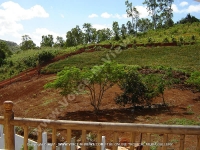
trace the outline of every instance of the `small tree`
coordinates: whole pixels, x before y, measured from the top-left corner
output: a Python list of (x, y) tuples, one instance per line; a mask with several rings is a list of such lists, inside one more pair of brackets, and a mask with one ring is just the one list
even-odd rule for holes
[(44, 36), (43, 34), (42, 39), (42, 40), (40, 44), (41, 44), (41, 47), (44, 47), (42, 46), (47, 47), (52, 47), (54, 43), (53, 39), (53, 35)]
[(36, 45), (31, 39), (28, 35), (23, 35), (22, 38), (22, 43), (20, 44), (20, 48), (23, 50), (33, 49), (37, 46)]
[(72, 67), (67, 67), (62, 71), (58, 73), (58, 77), (54, 82), (46, 84), (45, 87), (48, 88), (58, 88), (62, 90), (60, 94), (64, 95), (76, 93), (81, 91), (78, 87), (84, 85), (86, 90), (89, 92), (90, 98), (90, 102), (93, 107), (96, 114), (99, 110), (103, 97), (104, 93), (115, 84), (119, 82), (119, 80), (123, 78), (124, 76), (124, 67), (115, 63), (107, 62), (106, 63), (100, 66), (95, 66), (91, 69), (84, 68), (83, 70), (78, 69), (80, 68)]
[(147, 75), (144, 77), (142, 77), (134, 71), (133, 70), (129, 70), (126, 75), (126, 76), (127, 77), (120, 81), (120, 87), (123, 92), (121, 95), (117, 95), (116, 99), (115, 97), (115, 102), (124, 106), (127, 104), (131, 104), (134, 106), (137, 104), (145, 104), (145, 103), (149, 104), (153, 98), (159, 96), (161, 93), (163, 100), (163, 102), (165, 105), (164, 96), (165, 83), (162, 77), (161, 79), (160, 76), (156, 75)]
[(116, 99), (115, 97), (115, 102), (124, 106), (127, 104), (132, 104), (134, 107), (136, 104), (140, 104), (146, 102), (148, 99), (146, 94), (148, 91), (147, 87), (145, 85), (142, 81), (139, 75), (134, 71), (130, 70), (126, 75), (126, 78), (122, 79), (124, 80), (121, 80), (119, 85), (122, 91), (124, 92), (120, 95), (117, 95)]

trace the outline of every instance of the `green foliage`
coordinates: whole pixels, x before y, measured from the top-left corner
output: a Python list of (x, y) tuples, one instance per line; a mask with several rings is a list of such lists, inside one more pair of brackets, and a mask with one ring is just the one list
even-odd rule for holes
[(149, 99), (146, 96), (146, 92), (147, 94), (148, 90), (144, 83), (142, 81), (139, 75), (134, 71), (129, 70), (125, 76), (125, 78), (121, 80), (120, 79), (119, 85), (122, 91), (124, 92), (120, 95), (117, 95), (115, 99), (115, 102), (118, 104), (125, 106), (127, 104), (132, 104), (134, 107), (137, 104), (142, 104), (140, 103), (148, 102)]
[(184, 24), (191, 23), (200, 22), (200, 20), (196, 18), (196, 17), (189, 14), (187, 14), (187, 16), (176, 23), (179, 24)]
[[(5, 58), (2, 65), (0, 69), (0, 80), (6, 79), (10, 78), (10, 71), (14, 70), (13, 71), (15, 72), (11, 75), (11, 77), (16, 75), (25, 70), (29, 68), (35, 67), (38, 65), (39, 61), (38, 62), (39, 57), (39, 55), (41, 60), (44, 58), (44, 60), (40, 63), (45, 62), (49, 60), (47, 59), (43, 57), (46, 54), (48, 54), (53, 57), (59, 54), (66, 53), (68, 52), (65, 50), (60, 50), (53, 48), (55, 49), (43, 49), (45, 48), (38, 50), (35, 49), (33, 50), (20, 51), (16, 53), (15, 53), (9, 57)], [(50, 54), (48, 53), (52, 53)]]
[(21, 50), (35, 49), (36, 45), (31, 39), (28, 35), (24, 35), (23, 37), (22, 35), (22, 43), (20, 45)]
[(168, 37), (165, 37), (163, 40), (164, 43), (169, 43), (169, 41)]
[[(109, 56), (111, 60), (115, 60), (117, 63), (121, 64), (125, 64), (142, 66), (146, 66), (147, 64), (152, 67), (154, 66), (158, 66), (171, 67), (171, 68), (181, 70), (179, 69), (190, 71), (199, 70), (200, 66), (197, 62), (199, 61), (200, 45), (190, 45), (188, 46), (184, 45), (186, 46), (180, 48), (176, 47), (156, 47), (149, 49), (150, 48), (139, 47), (138, 46), (136, 51), (134, 48), (130, 48), (122, 52), (114, 58), (113, 57), (108, 51), (110, 51), (105, 49), (104, 49), (100, 51), (96, 51), (92, 53), (83, 53), (79, 55), (72, 56), (67, 59), (56, 62), (49, 65), (43, 69), (44, 72), (48, 72), (55, 73), (62, 70), (65, 66), (75, 66), (80, 68), (87, 67), (91, 67), (95, 65), (99, 65), (103, 64), (102, 60), (100, 59), (105, 58), (109, 58)], [(111, 52), (115, 52), (115, 49), (114, 51)]]
[[(91, 69), (85, 68), (82, 70), (76, 67), (66, 67), (65, 69), (58, 73), (58, 77), (54, 82), (46, 84), (45, 87), (48, 88), (57, 88), (62, 89), (61, 94), (65, 95), (80, 92), (80, 90), (78, 87), (81, 85), (85, 86), (87, 91), (89, 91), (91, 104), (94, 108), (94, 111), (97, 112), (99, 111), (99, 107), (100, 107), (103, 96), (105, 92), (106, 91), (115, 84), (122, 78), (124, 77), (124, 75), (123, 66), (117, 64), (115, 63), (107, 62), (102, 65), (92, 67)], [(99, 92), (97, 92), (97, 87), (95, 86), (96, 84), (99, 88)]]
[(41, 47), (52, 47), (54, 43), (53, 40), (53, 35), (43, 36), (45, 35), (42, 36)]
[(42, 51), (42, 52), (38, 54), (38, 58), (39, 64), (45, 63), (46, 62), (54, 58), (54, 56), (51, 52), (47, 51)]
[(13, 53), (9, 50), (9, 48), (6, 42), (2, 41), (0, 41), (0, 58), (5, 59), (5, 57), (9, 56)]
[(178, 118), (174, 118), (169, 120), (163, 123), (168, 124), (182, 125), (200, 125), (200, 122), (198, 122), (191, 120), (183, 118), (182, 119)]
[(119, 29), (120, 29), (119, 26), (118, 22), (114, 21), (112, 25), (112, 27), (114, 34), (114, 40), (118, 41), (119, 39), (120, 41), (120, 37), (119, 34), (120, 36)]
[[(146, 97), (149, 99), (153, 99), (153, 98), (158, 96), (161, 95), (163, 96), (165, 87), (166, 87), (167, 83), (165, 82), (168, 82), (163, 79), (163, 76), (154, 74), (151, 74), (143, 76), (143, 81), (145, 84), (148, 90), (146, 93)], [(164, 97), (161, 98), (163, 98), (163, 102), (165, 105)]]
[(200, 71), (196, 71), (192, 73), (191, 74), (191, 75), (186, 82), (186, 83), (194, 86), (199, 90), (200, 90)]

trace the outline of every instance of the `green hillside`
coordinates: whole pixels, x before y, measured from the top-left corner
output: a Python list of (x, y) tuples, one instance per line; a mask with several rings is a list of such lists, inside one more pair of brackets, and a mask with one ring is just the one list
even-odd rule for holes
[[(125, 39), (117, 41), (112, 40), (100, 43), (100, 45), (109, 44), (114, 46), (118, 44), (125, 49), (119, 54), (115, 53), (119, 48), (114, 49), (112, 46), (112, 50), (99, 47), (94, 48), (98, 51), (91, 53), (82, 53), (78, 55), (74, 56), (68, 58), (49, 65), (41, 71), (48, 73), (50, 72), (54, 73), (61, 70), (66, 66), (90, 67), (95, 65), (102, 64), (106, 60), (110, 59), (118, 62), (123, 64), (132, 65), (157, 67), (158, 66), (169, 67), (177, 69), (182, 69), (188, 71), (199, 71), (200, 55), (200, 23), (193, 23), (191, 24), (179, 24), (167, 29), (151, 30), (145, 33), (138, 33), (138, 37), (129, 36)], [(0, 80), (6, 79), (16, 75), (25, 70), (31, 68), (36, 67), (38, 62), (38, 55), (41, 53), (46, 52), (50, 53), (54, 56), (66, 54), (79, 49), (83, 48), (87, 50), (87, 46), (94, 45), (93, 43), (83, 46), (70, 47), (66, 48), (43, 48), (31, 50), (21, 51), (17, 52), (6, 59), (3, 64), (0, 68)], [(161, 42), (162, 43), (173, 42), (171, 41), (178, 43), (176, 44), (180, 46), (170, 47), (139, 47), (133, 46), (133, 48), (126, 49), (127, 44), (140, 43), (144, 44), (151, 43)], [(14, 42), (8, 42), (11, 48), (13, 45), (17, 50), (18, 46)], [(197, 43), (194, 45), (189, 45), (187, 46), (183, 43), (193, 43)]]
[(14, 42), (2, 40), (0, 38), (0, 41), (6, 42), (11, 52), (16, 53), (14, 52), (20, 51), (20, 48), (18, 44)]

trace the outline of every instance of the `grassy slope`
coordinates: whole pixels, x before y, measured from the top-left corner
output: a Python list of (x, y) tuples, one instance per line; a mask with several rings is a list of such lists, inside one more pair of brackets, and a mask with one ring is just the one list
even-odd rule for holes
[[(103, 63), (102, 58), (107, 59), (108, 59), (108, 55), (112, 61), (113, 60), (114, 60), (119, 63), (131, 65), (147, 66), (151, 66), (153, 67), (158, 66), (171, 67), (177, 69), (181, 69), (189, 71), (200, 70), (200, 45), (190, 45), (192, 46), (170, 47), (163, 47), (147, 48), (143, 48), (123, 50), (120, 54), (116, 54), (114, 50), (111, 52), (108, 50), (97, 51), (92, 53), (83, 53), (55, 63), (50, 65), (46, 67), (43, 71), (48, 72), (56, 72), (61, 70), (66, 66), (76, 66), (81, 68), (84, 67), (90, 67), (96, 65), (102, 64)], [(115, 56), (117, 57), (112, 57)]]

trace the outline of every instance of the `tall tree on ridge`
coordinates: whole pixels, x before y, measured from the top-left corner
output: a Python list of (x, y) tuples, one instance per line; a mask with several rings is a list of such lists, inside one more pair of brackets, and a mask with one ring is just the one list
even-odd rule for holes
[(127, 17), (131, 17), (132, 19), (132, 26), (134, 31), (136, 31), (135, 34), (136, 37), (137, 33), (137, 22), (139, 18), (139, 13), (137, 9), (137, 8), (132, 6), (132, 3), (128, 3), (130, 2), (127, 0), (125, 2), (126, 7), (127, 7), (126, 11), (127, 13)]
[(119, 40), (120, 39), (119, 34), (119, 30), (120, 30), (118, 22), (114, 21), (112, 27), (114, 34), (114, 38), (115, 40)]
[(85, 43), (87, 44), (91, 42), (92, 26), (90, 23), (84, 23), (83, 25), (83, 29), (85, 29)]
[(172, 11), (173, 11), (171, 7), (173, 2), (175, 1), (173, 0), (146, 0), (142, 3), (147, 5), (147, 10), (152, 19), (154, 29), (158, 28), (157, 27), (158, 21), (161, 25), (164, 21), (165, 22), (169, 20), (173, 17)]

